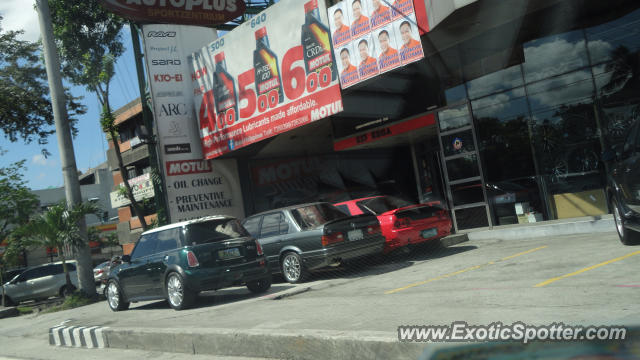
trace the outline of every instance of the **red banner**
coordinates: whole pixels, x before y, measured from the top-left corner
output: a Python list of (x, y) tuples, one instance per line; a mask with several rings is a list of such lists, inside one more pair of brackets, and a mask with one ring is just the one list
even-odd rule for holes
[(334, 142), (334, 150), (338, 151), (352, 148), (362, 144), (375, 142), (382, 139), (414, 130), (435, 124), (435, 114), (428, 114), (416, 118), (387, 126), (374, 129), (361, 134)]

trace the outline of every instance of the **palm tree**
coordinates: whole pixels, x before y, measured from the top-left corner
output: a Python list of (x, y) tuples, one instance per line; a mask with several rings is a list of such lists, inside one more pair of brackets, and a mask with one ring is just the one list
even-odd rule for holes
[(78, 224), (79, 220), (83, 219), (86, 214), (99, 214), (99, 209), (94, 203), (82, 203), (74, 205), (69, 211), (64, 201), (59, 203), (50, 207), (47, 211), (34, 217), (27, 223), (16, 230), (15, 235), (22, 237), (23, 246), (28, 247), (47, 247), (56, 249), (61, 259), (66, 279), (66, 290), (74, 289), (70, 277), (67, 267), (65, 253), (62, 249), (66, 246), (76, 246), (83, 241)]

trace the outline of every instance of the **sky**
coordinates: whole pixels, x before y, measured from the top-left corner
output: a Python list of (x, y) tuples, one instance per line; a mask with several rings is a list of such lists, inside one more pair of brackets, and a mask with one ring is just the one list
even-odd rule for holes
[[(26, 145), (21, 141), (12, 144), (5, 136), (0, 136), (0, 148), (8, 152), (0, 156), (0, 167), (7, 166), (17, 161), (25, 159), (24, 178), (27, 182), (27, 186), (34, 190), (63, 186), (61, 165), (56, 134), (49, 137), (49, 142), (45, 147), (52, 155), (46, 158), (41, 153), (42, 147), (36, 143)], [(87, 108), (87, 113), (79, 118), (78, 125), (79, 133), (73, 140), (77, 169), (83, 172), (106, 161), (107, 142), (100, 128), (99, 121), (100, 106), (95, 95), (86, 91), (83, 87), (75, 87), (65, 84), (70, 87), (73, 95), (85, 97), (81, 101)], [(122, 34), (122, 40), (127, 50), (118, 60), (116, 64), (116, 74), (111, 84), (110, 102), (114, 110), (139, 97), (138, 86), (129, 28), (125, 27)], [(0, 14), (4, 18), (0, 23), (2, 31), (15, 30), (23, 30), (26, 32), (19, 38), (23, 40), (35, 41), (39, 39), (40, 35), (38, 16), (33, 8), (34, 0), (0, 0)]]

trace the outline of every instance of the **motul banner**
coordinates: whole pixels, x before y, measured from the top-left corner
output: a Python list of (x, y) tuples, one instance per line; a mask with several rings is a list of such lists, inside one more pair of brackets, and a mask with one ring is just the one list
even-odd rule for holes
[(244, 0), (101, 0), (102, 5), (107, 9), (127, 19), (139, 22), (177, 24), (211, 26), (225, 23), (243, 15), (246, 10), (246, 6)]
[(193, 54), (190, 60), (192, 67), (191, 79), (193, 86), (195, 111), (198, 117), (203, 152), (206, 159), (211, 159), (237, 149), (342, 111), (342, 102), (335, 60), (332, 51), (324, 1), (282, 0), (229, 33)]

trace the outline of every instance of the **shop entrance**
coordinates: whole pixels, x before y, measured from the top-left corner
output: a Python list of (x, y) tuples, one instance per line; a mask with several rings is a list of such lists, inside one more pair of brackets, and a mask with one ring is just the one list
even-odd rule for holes
[(488, 227), (493, 226), (487, 200), (486, 188), (479, 155), (475, 129), (468, 102), (464, 104), (443, 109), (437, 112), (437, 126), (441, 160), (440, 162), (444, 181), (444, 190), (452, 216), (455, 231), (475, 228)]

